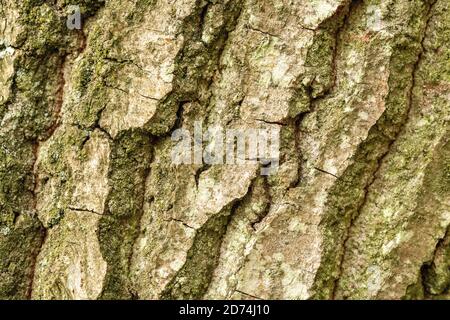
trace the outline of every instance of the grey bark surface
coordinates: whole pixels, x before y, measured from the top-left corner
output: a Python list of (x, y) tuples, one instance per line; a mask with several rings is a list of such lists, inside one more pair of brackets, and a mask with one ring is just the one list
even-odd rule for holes
[[(446, 0), (174, 0), (52, 0), (0, 1), (0, 299), (450, 299), (450, 2)], [(263, 177), (259, 164), (208, 165), (204, 164), (174, 165), (171, 156), (175, 143), (171, 137), (178, 128), (194, 132), (195, 123), (228, 129), (280, 128), (280, 166), (274, 174)], [(82, 28), (71, 30), (65, 25), (72, 5), (81, 9)]]

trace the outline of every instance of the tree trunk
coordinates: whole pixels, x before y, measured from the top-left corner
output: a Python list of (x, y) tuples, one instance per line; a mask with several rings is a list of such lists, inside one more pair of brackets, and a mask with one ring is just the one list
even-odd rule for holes
[[(219, 0), (122, 0), (24, 1), (0, 0), (0, 299), (446, 299), (450, 299), (450, 150), (449, 137), (450, 101), (450, 8), (448, 0)], [(266, 163), (254, 160), (213, 165), (204, 160), (174, 164), (175, 132), (195, 132), (200, 122), (204, 134), (211, 127), (225, 130), (279, 130), (279, 164), (268, 176), (261, 173)]]

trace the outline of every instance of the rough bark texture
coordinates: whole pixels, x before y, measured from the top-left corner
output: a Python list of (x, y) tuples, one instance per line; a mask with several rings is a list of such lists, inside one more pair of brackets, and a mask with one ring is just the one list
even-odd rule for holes
[[(450, 282), (450, 1), (444, 0), (105, 0), (0, 0), (0, 298), (7, 299), (374, 299), (449, 299)], [(195, 121), (202, 121), (204, 127), (245, 128), (281, 127), (280, 170), (265, 178), (256, 165), (172, 165), (172, 132), (179, 128), (193, 129)], [(81, 6), (83, 30), (66, 29), (67, 5)], [(381, 26), (369, 24), (374, 6), (381, 11)]]

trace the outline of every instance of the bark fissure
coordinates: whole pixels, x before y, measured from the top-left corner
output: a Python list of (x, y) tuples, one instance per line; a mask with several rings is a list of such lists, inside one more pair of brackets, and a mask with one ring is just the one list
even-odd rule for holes
[[(27, 299), (31, 299), (33, 292), (33, 286), (37, 263), (37, 259), (44, 245), (45, 245), (48, 234), (48, 229), (38, 216), (37, 207), (38, 198), (37, 197), (38, 188), (40, 183), (39, 178), (38, 165), (40, 149), (41, 145), (44, 144), (52, 138), (55, 132), (61, 125), (62, 112), (65, 96), (66, 75), (66, 68), (70, 56), (76, 54), (76, 56), (80, 56), (86, 48), (86, 37), (83, 30), (81, 30), (76, 34), (81, 34), (81, 44), (72, 52), (64, 52), (60, 57), (60, 62), (58, 67), (55, 100), (52, 112), (53, 123), (50, 123), (49, 127), (34, 141), (33, 145), (34, 161), (32, 169), (33, 177), (33, 212), (37, 217), (38, 222), (40, 223), (42, 232), (41, 241), (32, 260), (32, 268), (29, 288), (27, 294)], [(97, 214), (99, 214), (91, 210), (85, 210), (85, 211)], [(72, 209), (76, 211), (82, 211), (78, 209)], [(62, 219), (63, 216), (59, 218)]]
[[(191, 248), (187, 253), (186, 260), (183, 266), (173, 277), (169, 284), (165, 287), (164, 291), (161, 295), (161, 299), (199, 299), (203, 297), (209, 286), (215, 269), (217, 265), (223, 238), (227, 231), (229, 223), (232, 218), (244, 199), (250, 191), (255, 180), (253, 180), (243, 198), (236, 199), (225, 207), (222, 211), (209, 218), (200, 228), (196, 229), (196, 233)], [(189, 283), (184, 283), (187, 276), (190, 279)]]
[(249, 297), (253, 299), (260, 300), (266, 300), (261, 298), (260, 298), (250, 294), (244, 292), (236, 289), (235, 292), (239, 293), (245, 296)]
[(404, 113), (404, 118), (395, 133), (394, 137), (390, 138), (390, 140), (385, 151), (378, 159), (371, 177), (368, 183), (364, 188), (363, 194), (363, 198), (354, 215), (351, 215), (348, 227), (346, 227), (346, 235), (342, 243), (342, 252), (340, 256), (341, 257), (338, 265), (338, 272), (334, 282), (332, 294), (332, 299), (336, 299), (336, 289), (337, 291), (343, 270), (343, 265), (346, 254), (347, 243), (350, 237), (352, 228), (356, 220), (365, 206), (367, 202), (370, 191), (377, 178), (378, 173), (383, 164), (384, 159), (392, 152), (392, 148), (408, 122), (409, 116), (413, 108), (414, 90), (416, 86), (416, 74), (422, 59), (423, 54), (425, 50), (424, 43), (432, 16), (432, 10), (437, 1), (435, 0), (430, 4), (425, 16), (426, 17), (420, 42), (421, 50), (417, 56), (416, 60), (412, 67), (410, 90), (409, 88), (407, 108)]

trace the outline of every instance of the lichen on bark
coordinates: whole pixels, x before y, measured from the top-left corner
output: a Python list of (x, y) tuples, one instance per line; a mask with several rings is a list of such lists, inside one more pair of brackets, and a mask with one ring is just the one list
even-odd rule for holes
[[(449, 152), (450, 82), (450, 14), (447, 0), (262, 0), (164, 0), (94, 1), (88, 0), (24, 1), (0, 0), (0, 299), (449, 299), (450, 156)], [(178, 128), (193, 132), (200, 121), (204, 134), (208, 128), (239, 129), (280, 129), (280, 163), (277, 171), (268, 176), (260, 176), (262, 164), (172, 164), (171, 154), (176, 142), (170, 138)], [(82, 30), (67, 28), (68, 9), (75, 5), (80, 7)]]

